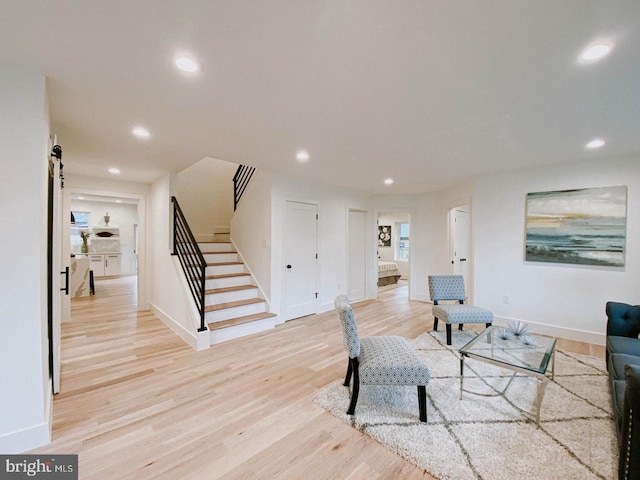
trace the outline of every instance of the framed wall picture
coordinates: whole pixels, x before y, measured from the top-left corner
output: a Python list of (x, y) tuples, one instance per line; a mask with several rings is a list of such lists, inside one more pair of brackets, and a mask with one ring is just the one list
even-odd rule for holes
[(623, 267), (625, 263), (627, 192), (627, 186), (619, 186), (557, 191), (527, 193), (525, 261), (559, 263), (615, 267)]
[(378, 229), (379, 230), (378, 237), (378, 247), (391, 247), (391, 226), (380, 226), (379, 224)]

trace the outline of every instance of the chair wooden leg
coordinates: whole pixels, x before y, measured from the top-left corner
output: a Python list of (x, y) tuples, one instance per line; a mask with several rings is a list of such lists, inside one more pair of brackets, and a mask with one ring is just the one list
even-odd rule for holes
[(450, 323), (446, 323), (446, 335), (447, 345), (451, 345), (452, 343), (452, 327)]
[(434, 321), (433, 328), (434, 331), (437, 331), (438, 323), (438, 318), (436, 317), (434, 317)]
[(354, 414), (359, 392), (359, 379), (358, 358), (352, 359), (353, 365), (352, 369), (353, 371), (353, 384), (350, 404), (347, 411), (347, 414), (352, 415)]
[(352, 361), (349, 357), (348, 367), (345, 379), (343, 385), (345, 386), (349, 386), (351, 378), (352, 372)]
[(422, 385), (417, 386), (418, 394), (419, 412), (420, 422), (427, 422), (427, 413), (426, 390), (426, 386)]

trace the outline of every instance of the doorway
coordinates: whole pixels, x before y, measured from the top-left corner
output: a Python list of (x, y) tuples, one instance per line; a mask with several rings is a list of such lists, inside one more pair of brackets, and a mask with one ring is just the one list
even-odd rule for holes
[(452, 268), (452, 273), (456, 275), (462, 275), (464, 279), (468, 298), (471, 291), (470, 274), (470, 252), (469, 205), (462, 205), (452, 208), (449, 212), (450, 240), (450, 257)]
[(377, 224), (377, 263), (378, 291), (399, 288), (404, 288), (403, 292), (409, 297), (410, 261), (411, 237), (411, 216), (409, 212), (403, 211), (378, 211)]
[[(81, 296), (88, 296), (100, 289), (102, 281), (120, 276), (132, 277), (136, 283), (136, 302), (139, 309), (147, 304), (144, 294), (144, 282), (145, 256), (144, 241), (145, 204), (143, 195), (92, 190), (71, 186), (65, 193), (65, 212), (67, 223), (64, 236), (64, 242), (67, 258), (71, 257), (72, 262), (76, 259), (88, 259), (93, 279), (91, 293), (84, 283), (80, 289), (71, 292), (72, 300)], [(89, 234), (87, 253), (83, 253), (81, 231)]]

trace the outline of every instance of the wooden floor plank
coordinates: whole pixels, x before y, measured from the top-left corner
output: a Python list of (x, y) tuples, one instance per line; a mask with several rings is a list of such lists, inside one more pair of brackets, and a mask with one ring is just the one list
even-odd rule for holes
[[(81, 479), (252, 479), (430, 479), (430, 476), (313, 404), (313, 395), (329, 383), (344, 377), (347, 359), (343, 349), (338, 320), (333, 311), (292, 321), (268, 331), (217, 345), (208, 350), (196, 353), (150, 313), (135, 310), (135, 277), (96, 280), (96, 295), (72, 301), (72, 319), (62, 325), (62, 360), (61, 393), (54, 398), (53, 442), (32, 453), (78, 453)], [(432, 327), (431, 305), (407, 300), (406, 287), (381, 291), (380, 300), (355, 304), (361, 336), (394, 334), (414, 338)], [(603, 354), (602, 348), (573, 342), (558, 346), (578, 353)]]

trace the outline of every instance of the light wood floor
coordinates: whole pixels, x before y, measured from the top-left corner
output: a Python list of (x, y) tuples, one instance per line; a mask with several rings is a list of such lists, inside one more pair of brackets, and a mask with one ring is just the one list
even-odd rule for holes
[[(135, 311), (135, 277), (96, 281), (96, 296), (73, 300), (71, 321), (63, 324), (61, 393), (54, 398), (53, 443), (32, 453), (78, 453), (80, 479), (340, 479), (430, 479), (430, 476), (337, 419), (312, 402), (315, 393), (329, 383), (344, 377), (347, 360), (336, 316), (333, 311), (292, 321), (267, 332), (221, 344), (202, 352), (195, 352), (150, 313)], [(399, 289), (382, 291), (378, 302), (364, 302), (354, 306), (362, 336), (393, 334), (413, 338), (432, 328), (431, 305), (421, 302), (407, 302), (406, 290)], [(562, 342), (559, 348), (590, 354), (604, 355), (602, 348), (573, 342)]]

